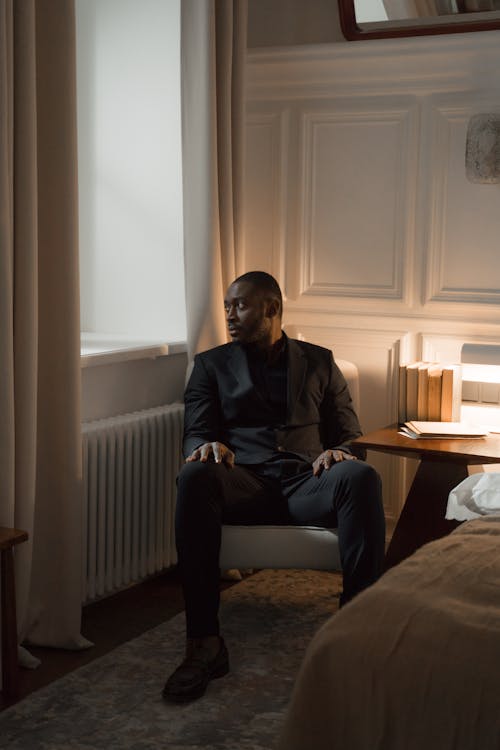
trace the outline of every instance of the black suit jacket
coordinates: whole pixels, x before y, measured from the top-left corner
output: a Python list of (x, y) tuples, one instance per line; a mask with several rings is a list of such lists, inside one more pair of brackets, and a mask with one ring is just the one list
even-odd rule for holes
[(236, 464), (260, 464), (279, 452), (290, 452), (312, 463), (321, 452), (328, 448), (339, 448), (350, 451), (349, 441), (362, 434), (345, 379), (335, 363), (330, 350), (302, 341), (287, 339), (287, 415), (284, 425), (262, 425), (257, 416), (262, 413), (263, 399), (251, 380), (245, 348), (237, 343), (224, 344), (195, 356), (193, 369), (185, 393), (184, 455), (188, 456), (204, 442), (221, 441), (234, 452)]

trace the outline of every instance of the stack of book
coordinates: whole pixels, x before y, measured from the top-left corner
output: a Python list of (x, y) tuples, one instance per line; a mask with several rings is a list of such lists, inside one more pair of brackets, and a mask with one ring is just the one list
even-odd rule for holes
[(419, 361), (411, 364), (400, 366), (399, 379), (398, 420), (400, 424), (413, 420), (425, 421), (448, 422), (460, 421), (462, 394), (462, 378), (460, 365), (441, 365), (437, 363)]
[(464, 422), (459, 422), (409, 421), (400, 427), (400, 433), (413, 438), (476, 438), (483, 437), (488, 434), (488, 428), (477, 426)]

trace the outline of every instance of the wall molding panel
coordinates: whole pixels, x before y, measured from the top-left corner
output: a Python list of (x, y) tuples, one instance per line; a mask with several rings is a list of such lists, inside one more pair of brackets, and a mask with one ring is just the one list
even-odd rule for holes
[[(500, 215), (497, 209), (500, 186), (468, 184), (465, 174), (465, 134), (469, 117), (479, 111), (500, 111), (497, 93), (500, 86), (500, 49), (498, 32), (394, 40), (373, 44), (337, 44), (251, 51), (248, 56), (247, 116), (250, 129), (264, 113), (280, 113), (287, 123), (280, 137), (279, 178), (269, 172), (252, 187), (253, 194), (268, 195), (279, 183), (279, 208), (251, 211), (253, 232), (258, 227), (260, 241), (246, 248), (243, 268), (265, 259), (282, 282), (289, 309), (299, 312), (347, 312), (356, 316), (432, 318), (439, 320), (474, 320), (485, 325), (499, 319), (500, 265), (496, 261)], [(259, 149), (255, 146), (249, 157), (252, 164)], [(349, 175), (344, 186), (339, 171)]]
[[(498, 260), (498, 239), (500, 231), (499, 212), (500, 188), (495, 185), (478, 185), (467, 182), (465, 171), (465, 139), (468, 121), (474, 112), (471, 102), (466, 99), (460, 103), (446, 104), (434, 108), (432, 114), (433, 143), (429, 152), (433, 169), (429, 192), (428, 269), (426, 283), (425, 302), (437, 302), (473, 304), (500, 304), (500, 264)], [(500, 110), (498, 103), (483, 101), (480, 105), (487, 111)]]
[(498, 31), (474, 34), (427, 36), (385, 41), (315, 45), (290, 48), (252, 49), (247, 56), (249, 74), (247, 84), (247, 101), (273, 101), (342, 96), (369, 96), (375, 93), (423, 96), (437, 92), (461, 92), (477, 79), (481, 79), (484, 87), (498, 88), (498, 58), (499, 54)]
[[(333, 101), (330, 110), (304, 110), (300, 117), (301, 165), (299, 203), (301, 220), (300, 235), (300, 294), (402, 300), (404, 271), (412, 240), (411, 204), (414, 200), (415, 165), (408, 155), (415, 152), (415, 125), (410, 122), (415, 116), (415, 108), (394, 109), (391, 105), (381, 108), (382, 102), (371, 102), (371, 108), (343, 109), (339, 102)], [(363, 224), (357, 220), (361, 213), (366, 219)], [(379, 190), (372, 189), (379, 182)]]

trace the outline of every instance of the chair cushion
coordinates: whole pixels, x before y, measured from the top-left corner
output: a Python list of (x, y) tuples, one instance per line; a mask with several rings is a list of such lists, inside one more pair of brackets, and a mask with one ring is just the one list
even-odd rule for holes
[(222, 541), (220, 559), (220, 569), (241, 568), (287, 568), (329, 570), (341, 570), (338, 542), (337, 530), (308, 526), (257, 525), (247, 526), (236, 525), (234, 526), (224, 525), (222, 529)]

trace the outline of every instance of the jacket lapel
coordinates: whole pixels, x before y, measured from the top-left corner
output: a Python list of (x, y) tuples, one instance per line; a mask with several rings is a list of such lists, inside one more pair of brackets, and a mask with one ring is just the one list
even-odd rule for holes
[(292, 339), (288, 339), (288, 393), (287, 422), (293, 423), (293, 415), (297, 401), (300, 395), (304, 385), (307, 366), (306, 358), (302, 350), (296, 341)]
[(250, 375), (246, 354), (242, 346), (233, 343), (230, 349), (230, 369), (239, 386), (238, 391), (244, 391), (248, 392), (253, 386)]

